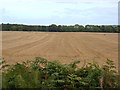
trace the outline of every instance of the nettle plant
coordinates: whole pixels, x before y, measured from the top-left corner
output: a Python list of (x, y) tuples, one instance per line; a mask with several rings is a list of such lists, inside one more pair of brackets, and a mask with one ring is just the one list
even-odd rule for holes
[(88, 88), (118, 88), (120, 79), (117, 78), (120, 77), (116, 74), (119, 74), (113, 69), (116, 68), (113, 62), (114, 61), (112, 61), (108, 59), (107, 60), (106, 64), (101, 67), (95, 62), (91, 63), (87, 63), (87, 64), (80, 68), (76, 67), (78, 66), (76, 65), (80, 63), (80, 61), (75, 61), (69, 64), (62, 64), (58, 62), (55, 61), (51, 62), (45, 59), (40, 57), (35, 57), (37, 58), (33, 61), (28, 61), (20, 63), (16, 63), (15, 65), (9, 65), (5, 64), (5, 60), (0, 63), (2, 65), (1, 69), (3, 78), (2, 79), (2, 87), (5, 88), (38, 88), (42, 89), (47, 88), (64, 88), (62, 89), (71, 88), (83, 88), (81, 89)]

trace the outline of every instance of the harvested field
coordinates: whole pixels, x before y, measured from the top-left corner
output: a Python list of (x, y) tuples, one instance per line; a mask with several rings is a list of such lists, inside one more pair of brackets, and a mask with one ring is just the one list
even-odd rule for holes
[(114, 60), (117, 66), (118, 60), (118, 34), (114, 33), (90, 33), (72, 32), (26, 32), (20, 31), (22, 32), (16, 31), (2, 31), (2, 54), (6, 61), (11, 64), (15, 62), (18, 62), (34, 58), (35, 57), (42, 57), (52, 61), (56, 60), (61, 62), (64, 63), (68, 63), (74, 60), (80, 60), (82, 64), (84, 61), (89, 62), (93, 61), (93, 60), (98, 62), (101, 64), (106, 61), (107, 58)]

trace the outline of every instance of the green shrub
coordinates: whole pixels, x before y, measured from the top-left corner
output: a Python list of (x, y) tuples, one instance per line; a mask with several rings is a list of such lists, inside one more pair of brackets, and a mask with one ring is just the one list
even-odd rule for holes
[(119, 74), (113, 69), (116, 68), (113, 62), (114, 61), (112, 61), (108, 59), (106, 63), (106, 65), (104, 65), (101, 67), (95, 62), (86, 64), (86, 65), (80, 68), (77, 67), (77, 64), (81, 62), (79, 61), (75, 61), (69, 64), (62, 64), (56, 61), (50, 62), (49, 61), (45, 59), (40, 57), (35, 57), (37, 58), (33, 61), (28, 61), (21, 63), (17, 63), (14, 65), (6, 65), (4, 61), (1, 62), (2, 66), (3, 77), (2, 82), (3, 83), (2, 86), (4, 88), (38, 88), (42, 89), (47, 88), (61, 88), (65, 89), (70, 88), (82, 88), (80, 89), (89, 88), (118, 88), (119, 86), (119, 81), (120, 79), (117, 78), (120, 77), (116, 74)]

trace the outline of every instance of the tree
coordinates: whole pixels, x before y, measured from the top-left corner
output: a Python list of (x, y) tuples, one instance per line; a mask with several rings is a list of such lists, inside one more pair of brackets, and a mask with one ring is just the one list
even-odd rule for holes
[(84, 31), (84, 26), (83, 25), (79, 25), (79, 29), (80, 31)]
[(56, 32), (57, 30), (58, 29), (56, 24), (53, 24), (49, 26), (49, 30), (53, 32)]
[(17, 27), (15, 26), (11, 26), (11, 30), (16, 31), (17, 31)]

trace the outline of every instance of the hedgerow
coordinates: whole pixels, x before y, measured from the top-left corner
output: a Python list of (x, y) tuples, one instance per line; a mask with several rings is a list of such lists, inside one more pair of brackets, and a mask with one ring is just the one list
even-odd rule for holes
[(26, 61), (21, 63), (17, 63), (13, 65), (9, 65), (5, 64), (5, 60), (0, 63), (3, 66), (1, 67), (2, 73), (2, 87), (5, 88), (30, 88), (49, 89), (64, 88), (62, 89), (75, 88), (81, 89), (90, 88), (112, 88), (120, 88), (120, 80), (118, 72), (116, 72), (114, 62), (111, 60), (107, 59), (106, 64), (100, 67), (96, 62), (91, 63), (87, 63), (82, 67), (77, 67), (77, 64), (81, 62), (79, 61), (75, 61), (69, 64), (62, 64), (56, 61), (51, 62), (45, 59), (40, 57), (36, 57), (36, 59), (32, 61)]

